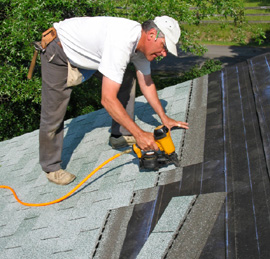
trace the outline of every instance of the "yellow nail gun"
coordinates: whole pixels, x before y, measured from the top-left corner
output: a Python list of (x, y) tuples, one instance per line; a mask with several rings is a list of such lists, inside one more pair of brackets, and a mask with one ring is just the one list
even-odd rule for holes
[(162, 125), (161, 125), (154, 129), (154, 135), (155, 141), (158, 146), (160, 150), (161, 151), (155, 152), (157, 151), (152, 151), (142, 152), (142, 151), (135, 143), (133, 146), (133, 150), (135, 154), (136, 154), (140, 161), (140, 168), (143, 169), (157, 170), (163, 166), (172, 163), (177, 167), (181, 166), (180, 165), (177, 155), (175, 152), (175, 147), (171, 137), (170, 132), (166, 126)]

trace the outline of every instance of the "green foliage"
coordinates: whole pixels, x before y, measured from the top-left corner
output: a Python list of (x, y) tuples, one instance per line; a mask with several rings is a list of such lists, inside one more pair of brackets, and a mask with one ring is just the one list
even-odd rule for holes
[(244, 19), (244, 11), (243, 2), (238, 0), (216, 1), (202, 0), (194, 0), (192, 1), (187, 1), (193, 6), (194, 6), (198, 7), (194, 9), (196, 13), (196, 17), (197, 19), (195, 23), (196, 24), (198, 25), (203, 19), (211, 17), (218, 14), (222, 15), (226, 18), (231, 17), (234, 19), (236, 25)]
[(265, 33), (262, 29), (261, 27), (256, 27), (253, 31), (253, 39), (258, 45), (262, 45), (267, 38)]
[(197, 65), (192, 68), (192, 69), (188, 71), (178, 78), (181, 79), (178, 81), (182, 82), (193, 79), (218, 71), (222, 69), (222, 63), (218, 60), (207, 60), (202, 66), (201, 68)]
[[(26, 132), (33, 131), (39, 127), (39, 119), (41, 91), (41, 83), (40, 60), (38, 58), (33, 79), (29, 80), (27, 78), (28, 69), (33, 55), (34, 49), (31, 43), (41, 38), (41, 33), (60, 20), (77, 16), (94, 16), (99, 15), (124, 17), (141, 22), (162, 15), (168, 15), (176, 19), (181, 23), (194, 24), (199, 24), (203, 18), (214, 15), (214, 13), (222, 13), (232, 17), (237, 16), (237, 9), (241, 0), (214, 0), (210, 1), (188, 0), (166, 0), (162, 2), (155, 0), (119, 0), (117, 1), (107, 0), (0, 0), (0, 121), (0, 140), (2, 140), (16, 136)], [(74, 117), (91, 111), (100, 108), (100, 84), (94, 79), (74, 89), (70, 105), (67, 112), (67, 117)], [(200, 45), (196, 38), (197, 33), (191, 33), (183, 27), (181, 38), (181, 48), (186, 51), (190, 51), (196, 54), (202, 54), (207, 50)], [(196, 9), (189, 9), (194, 6)]]
[(194, 35), (194, 42), (199, 41), (200, 44), (215, 44), (220, 45), (218, 44), (229, 45), (241, 45), (264, 46), (269, 46), (270, 38), (266, 36), (270, 31), (270, 24), (265, 23), (259, 24), (250, 23), (250, 24), (246, 23), (238, 26), (237, 27), (232, 24), (225, 23), (219, 24), (213, 24), (205, 23), (198, 26), (190, 25), (183, 25), (186, 31), (188, 31)]
[(40, 62), (39, 58), (37, 61), (35, 74), (32, 80), (27, 79), (28, 70), (33, 55), (34, 49), (31, 42), (41, 39), (41, 33), (53, 25), (53, 23), (63, 19), (76, 16), (91, 15), (95, 14), (96, 8), (92, 1), (82, 0), (22, 0), (1, 0), (0, 5), (0, 42), (0, 123), (0, 140), (2, 140), (19, 135), (26, 132), (32, 131), (39, 127), (39, 116), (41, 97), (41, 83)]
[(235, 33), (236, 31), (235, 36), (233, 39), (234, 42), (239, 42), (241, 44), (245, 44), (246, 38), (246, 32), (242, 27), (238, 27), (237, 29), (236, 27)]
[[(212, 0), (181, 0), (183, 1), (168, 0), (161, 2), (157, 0), (152, 1), (140, 0), (127, 0), (117, 2), (122, 5), (120, 11), (118, 11), (118, 15), (126, 15), (126, 17), (132, 19), (142, 22), (148, 19), (153, 19), (157, 16), (168, 15), (179, 21), (180, 24), (199, 25), (203, 19), (211, 17), (218, 14), (222, 14), (226, 17), (224, 18), (231, 17), (235, 20), (235, 25), (239, 25), (244, 19), (243, 4), (242, 0), (218, 0), (220, 1)], [(196, 39), (197, 34), (189, 31), (182, 27), (181, 41), (181, 48), (182, 50), (191, 52), (197, 55), (202, 55), (206, 52), (206, 48), (201, 45)]]
[(101, 102), (101, 80), (100, 80), (93, 76), (87, 81), (80, 85), (73, 88), (72, 96), (71, 97), (70, 104), (67, 111), (66, 117), (69, 118), (76, 117), (83, 114), (87, 114), (88, 113), (96, 110), (102, 108)]

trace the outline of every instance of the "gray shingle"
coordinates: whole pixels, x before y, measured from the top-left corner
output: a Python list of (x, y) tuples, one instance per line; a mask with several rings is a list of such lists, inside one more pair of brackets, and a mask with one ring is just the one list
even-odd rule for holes
[(124, 207), (116, 209), (111, 211), (109, 216), (108, 221), (103, 232), (98, 248), (96, 249), (95, 258), (101, 258), (99, 259), (108, 258), (119, 258), (126, 234), (128, 223), (132, 214), (133, 210), (133, 205), (128, 207)]
[(151, 258), (163, 258), (163, 257), (165, 254), (167, 248), (171, 242), (172, 234), (167, 232), (163, 233), (158, 232), (156, 233), (152, 233), (149, 237), (146, 243), (143, 247), (139, 254), (136, 258), (139, 259), (148, 259), (151, 254)]
[(134, 191), (142, 189), (145, 189), (154, 187), (157, 181), (157, 176), (158, 178), (157, 172), (149, 171), (143, 171), (139, 172), (137, 177), (136, 180), (134, 187)]
[(188, 213), (190, 208), (192, 207), (192, 203), (195, 201), (196, 197), (194, 194), (193, 196), (173, 197), (170, 202), (165, 211), (162, 215), (158, 223), (155, 228), (154, 227), (153, 233), (160, 232), (175, 232), (183, 222), (183, 221), (186, 217)]
[[(169, 173), (176, 168), (172, 165), (162, 168), (159, 172), (147, 171), (140, 171), (138, 158), (133, 154), (126, 154), (116, 159), (105, 166), (89, 179), (76, 193), (66, 200), (60, 203), (45, 207), (26, 207), (18, 204), (8, 190), (0, 190), (2, 199), (0, 206), (0, 258), (90, 258), (96, 250), (96, 244), (104, 245), (99, 239), (102, 233), (102, 240), (107, 240), (111, 234), (108, 230), (112, 229), (118, 212), (110, 209), (125, 208), (125, 211), (131, 211), (133, 207), (128, 205), (150, 201), (156, 197), (158, 188), (155, 184), (163, 184), (179, 180), (180, 174)], [(49, 183), (38, 162), (38, 130), (10, 140), (0, 142), (0, 168), (1, 184), (7, 184), (12, 186), (23, 201), (36, 203), (47, 202), (63, 196), (73, 188), (99, 165), (115, 154), (121, 151), (112, 149), (108, 144), (110, 133), (111, 119), (105, 109), (97, 111), (71, 119), (65, 122), (63, 157), (63, 166), (78, 177), (70, 186), (59, 186)], [(181, 120), (185, 120), (186, 112), (186, 103), (189, 97), (190, 82), (163, 89), (158, 93), (162, 98), (161, 103), (171, 117)], [(149, 106), (143, 96), (136, 98), (135, 113), (136, 122), (146, 131), (151, 131), (162, 122)], [(182, 130), (172, 131), (172, 137), (178, 149), (183, 135)], [(122, 243), (125, 236), (124, 225), (128, 226), (128, 214), (123, 216), (126, 221), (122, 224), (123, 229), (119, 229)], [(107, 215), (112, 215), (110, 220), (103, 234), (102, 229), (107, 219)], [(103, 255), (98, 249), (97, 256)], [(114, 253), (119, 254), (120, 250)]]
[[(226, 195), (225, 193), (212, 193), (208, 194), (200, 195), (199, 196), (186, 221), (172, 247), (168, 253), (168, 258), (199, 258), (202, 251), (220, 211), (221, 207), (224, 202)], [(180, 255), (178, 251), (182, 251)]]
[(151, 254), (155, 258), (163, 258), (178, 231), (179, 228), (183, 223), (192, 205), (196, 198), (196, 196), (185, 196), (183, 197), (176, 197), (172, 198), (169, 204), (152, 232), (140, 252), (137, 258), (146, 258)]
[(169, 184), (175, 182), (181, 181), (182, 177), (183, 169), (180, 167), (172, 170), (160, 171), (158, 183), (158, 185), (164, 185)]

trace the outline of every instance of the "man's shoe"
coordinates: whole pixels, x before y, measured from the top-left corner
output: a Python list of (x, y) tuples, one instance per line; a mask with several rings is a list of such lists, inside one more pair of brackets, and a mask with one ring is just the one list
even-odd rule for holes
[(109, 142), (113, 149), (114, 148), (120, 148), (128, 146), (133, 146), (131, 145), (136, 144), (136, 141), (134, 137), (132, 136), (123, 136), (117, 137), (119, 138), (113, 137), (111, 136), (109, 140)]
[(50, 181), (57, 184), (62, 185), (66, 185), (70, 183), (75, 180), (76, 176), (62, 169), (57, 170), (59, 171), (51, 172), (47, 173), (46, 175), (49, 181)]

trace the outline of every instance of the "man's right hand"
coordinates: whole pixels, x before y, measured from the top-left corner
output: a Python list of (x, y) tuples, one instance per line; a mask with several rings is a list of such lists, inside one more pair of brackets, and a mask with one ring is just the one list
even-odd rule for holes
[(158, 151), (159, 149), (156, 143), (154, 138), (154, 134), (149, 132), (142, 131), (138, 136), (134, 136), (136, 140), (138, 146), (144, 151), (148, 151), (153, 150)]
[(138, 146), (144, 151), (154, 150), (158, 151), (159, 149), (155, 142), (153, 133), (143, 131), (129, 116), (117, 97), (118, 92), (120, 88), (120, 84), (117, 83), (104, 76), (103, 75), (102, 88), (102, 97), (101, 102), (104, 107), (108, 112), (114, 120), (124, 127), (133, 135), (136, 140)]

